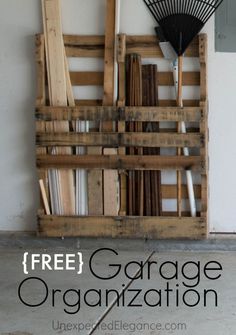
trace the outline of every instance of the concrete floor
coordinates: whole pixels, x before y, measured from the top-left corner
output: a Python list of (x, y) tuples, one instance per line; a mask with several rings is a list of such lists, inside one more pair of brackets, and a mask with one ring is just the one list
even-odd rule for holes
[[(92, 308), (85, 305), (83, 299), (83, 292), (92, 289), (111, 289), (122, 290), (122, 283), (126, 286), (126, 303), (130, 302), (134, 290), (141, 289), (142, 293), (137, 298), (136, 304), (143, 303), (143, 294), (151, 289), (164, 290), (166, 282), (158, 275), (157, 268), (153, 267), (151, 279), (147, 280), (147, 263), (143, 269), (145, 279), (129, 280), (122, 271), (116, 278), (106, 281), (94, 278), (89, 270), (89, 259), (94, 250), (80, 250), (83, 254), (84, 266), (82, 275), (67, 272), (37, 271), (28, 276), (38, 276), (47, 283), (49, 290), (49, 297), (43, 306), (35, 308), (27, 307), (20, 302), (17, 291), (22, 280), (29, 277), (23, 274), (22, 265), (23, 254), (26, 250), (30, 253), (69, 253), (78, 252), (78, 248), (51, 247), (47, 249), (38, 248), (34, 249), (14, 247), (4, 247), (0, 245), (0, 335), (40, 335), (63, 334), (91, 334), (88, 328), (78, 331), (77, 325), (84, 327), (88, 324), (94, 324), (100, 319), (101, 325), (92, 333), (99, 335), (145, 334), (156, 335), (162, 334), (211, 335), (231, 335), (236, 333), (236, 252), (192, 252), (188, 251), (166, 252), (155, 252), (150, 259), (160, 264), (166, 261), (179, 262), (180, 265), (190, 261), (201, 262), (201, 266), (210, 261), (217, 261), (223, 266), (223, 276), (218, 280), (210, 283), (201, 273), (202, 278), (197, 290), (201, 295), (201, 301), (197, 307), (189, 308), (180, 303), (179, 307), (175, 306), (175, 296), (171, 297), (170, 307), (166, 306), (164, 297), (162, 300), (163, 307), (119, 307), (115, 304), (112, 308), (100, 307)], [(108, 273), (111, 277), (112, 269), (107, 266), (112, 263), (119, 263), (124, 267), (129, 261), (145, 261), (150, 255), (151, 251), (125, 251), (115, 248), (119, 255), (116, 257), (104, 252), (96, 261), (96, 267), (101, 275)], [(55, 301), (55, 307), (52, 307), (52, 289), (60, 289), (62, 293), (69, 289), (81, 290), (81, 309), (74, 315), (65, 314), (64, 309), (71, 311), (76, 309), (64, 305), (62, 294), (57, 294)], [(42, 299), (44, 290), (42, 286), (33, 281), (22, 290), (25, 299), (29, 299), (32, 304)], [(218, 307), (213, 307), (215, 299), (209, 299), (207, 307), (203, 307), (202, 293), (205, 288), (214, 288), (218, 293)], [(76, 304), (76, 296), (71, 292), (66, 301), (71, 304)], [(129, 270), (130, 275), (137, 273), (138, 264), (133, 264)], [(188, 277), (194, 277), (196, 273), (195, 268), (190, 266), (188, 270)], [(156, 300), (155, 294), (151, 293), (148, 297), (149, 304), (155, 304)], [(180, 272), (179, 281), (173, 281), (173, 288), (177, 283), (181, 286), (183, 279)], [(91, 304), (96, 302), (96, 297), (92, 294), (88, 299)], [(171, 276), (171, 270), (168, 266), (164, 271), (167, 276)], [(65, 324), (71, 324), (67, 330), (62, 329)], [(117, 294), (113, 293), (111, 303)], [(158, 327), (153, 331), (154, 323)], [(74, 330), (68, 330), (74, 325)], [(146, 327), (141, 332), (140, 327)], [(114, 329), (115, 320), (117, 329)], [(105, 243), (102, 247), (108, 247)]]

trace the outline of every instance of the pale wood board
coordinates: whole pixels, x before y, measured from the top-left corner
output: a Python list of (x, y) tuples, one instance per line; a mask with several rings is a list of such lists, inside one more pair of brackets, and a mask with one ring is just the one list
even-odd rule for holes
[[(115, 64), (116, 42), (116, 11), (117, 7), (116, 4), (117, 0), (106, 0), (106, 11), (105, 34), (105, 42), (104, 65), (104, 87), (103, 106), (114, 106), (115, 75)], [(118, 215), (119, 199), (119, 188), (118, 171), (105, 170), (103, 173), (103, 184), (104, 206), (104, 215), (110, 215), (114, 216)], [(101, 127), (102, 131), (107, 132), (113, 131), (114, 126), (114, 122), (108, 121), (110, 122), (103, 122)], [(115, 149), (108, 149), (104, 148), (103, 153), (105, 155), (117, 154), (118, 151)]]
[[(89, 215), (94, 216), (99, 215), (103, 215), (103, 175), (102, 170), (88, 170), (88, 209)], [(87, 150), (88, 155), (97, 155), (102, 154), (102, 148), (90, 147)]]
[[(104, 179), (104, 215), (111, 216), (116, 216), (118, 215), (119, 207), (119, 187), (118, 174), (117, 170), (104, 170), (104, 175), (103, 173)], [(118, 150), (117, 149), (107, 148), (109, 149), (104, 149), (103, 155), (117, 155)]]
[(50, 215), (51, 213), (48, 200), (46, 191), (44, 183), (42, 179), (40, 179), (39, 182), (40, 189), (43, 202), (46, 215)]
[[(54, 106), (67, 106), (67, 87), (66, 82), (65, 59), (62, 31), (61, 23), (60, 0), (42, 0), (43, 17), (45, 40), (49, 90), (49, 96), (50, 104)], [(73, 171), (65, 171), (61, 170), (58, 174), (58, 181), (60, 185), (60, 192), (61, 212), (65, 215), (71, 215), (75, 214), (75, 195)], [(69, 132), (69, 125), (68, 121), (55, 121), (53, 124), (53, 128), (54, 132)], [(56, 148), (56, 154), (71, 154), (72, 152), (71, 148), (67, 147), (63, 148)]]

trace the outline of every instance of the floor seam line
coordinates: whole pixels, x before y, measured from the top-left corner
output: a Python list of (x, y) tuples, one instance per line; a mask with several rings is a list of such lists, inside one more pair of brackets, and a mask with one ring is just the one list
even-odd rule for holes
[(137, 277), (148, 262), (156, 253), (156, 251), (153, 251), (146, 259), (143, 265), (140, 269), (136, 271), (135, 275), (133, 277), (120, 292), (118, 297), (114, 299), (114, 300), (107, 308), (97, 320), (93, 328), (89, 332), (87, 335), (91, 335), (95, 333), (98, 327), (101, 323), (112, 310), (115, 305), (120, 298), (123, 293), (129, 288), (136, 279), (135, 278)]

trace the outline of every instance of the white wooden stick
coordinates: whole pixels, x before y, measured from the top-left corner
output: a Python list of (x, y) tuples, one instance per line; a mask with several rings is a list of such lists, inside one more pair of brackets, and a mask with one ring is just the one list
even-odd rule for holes
[[(193, 179), (191, 170), (186, 170), (187, 187), (188, 191), (189, 200), (190, 206), (191, 215), (192, 217), (196, 217), (197, 213), (195, 196), (194, 191)], [(178, 92), (178, 61), (176, 60), (173, 64), (173, 69), (174, 79), (175, 83), (176, 93)], [(181, 131), (184, 135), (186, 132), (186, 127), (185, 122), (182, 121), (181, 124)], [(184, 154), (184, 156), (189, 156), (189, 148), (185, 147), (183, 150)], [(183, 101), (181, 98), (181, 107), (183, 107)]]
[(50, 206), (49, 208), (49, 203), (48, 201), (46, 192), (43, 180), (41, 179), (40, 178), (39, 182), (42, 198), (46, 215), (51, 215)]

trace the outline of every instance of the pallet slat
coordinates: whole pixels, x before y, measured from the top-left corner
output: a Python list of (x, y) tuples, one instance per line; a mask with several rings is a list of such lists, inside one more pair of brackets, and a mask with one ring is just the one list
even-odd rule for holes
[(115, 238), (132, 238), (165, 239), (205, 239), (206, 223), (202, 218), (185, 218), (183, 217), (180, 219), (172, 217), (107, 217), (103, 216), (97, 217), (76, 217), (44, 216), (40, 216), (39, 220), (38, 235), (44, 237), (101, 237), (106, 238), (110, 237)]
[(40, 168), (53, 168), (74, 169), (78, 168), (87, 169), (99, 169), (142, 170), (173, 170), (177, 169), (184, 170), (191, 168), (192, 170), (199, 171), (204, 171), (204, 163), (200, 156), (179, 157), (175, 156), (151, 156), (111, 155), (106, 155), (102, 156), (98, 155), (72, 156), (65, 156), (37, 155), (37, 166)]
[(171, 134), (163, 133), (95, 133), (37, 133), (36, 137), (36, 141), (37, 145), (42, 146), (62, 146), (93, 146), (116, 147), (167, 147), (181, 147), (179, 148), (188, 147), (202, 147), (204, 144), (204, 137), (200, 134), (193, 134), (169, 133)]
[(86, 121), (128, 121), (157, 122), (178, 122), (182, 121), (187, 122), (199, 122), (205, 114), (205, 109), (198, 107), (187, 107), (183, 108), (175, 107), (109, 107), (86, 106), (66, 107), (56, 107), (45, 106), (36, 108), (36, 119), (47, 121), (58, 120), (68, 120), (72, 121), (78, 119)]
[[(68, 57), (104, 57), (105, 36), (82, 36), (64, 35), (64, 40), (66, 47), (66, 52)], [(127, 53), (138, 53), (144, 58), (163, 58), (163, 55), (159, 46), (159, 41), (155, 35), (150, 35), (131, 36), (127, 35)], [(191, 44), (187, 50), (185, 54), (186, 57), (199, 57), (199, 42), (197, 37)]]
[[(73, 86), (103, 86), (104, 80), (104, 76), (103, 72), (88, 72), (90, 71), (84, 72), (80, 72), (72, 71), (74, 72), (70, 72), (71, 81)], [(183, 75), (183, 86), (199, 86), (200, 84), (200, 72), (184, 72)], [(158, 75), (158, 85), (161, 86), (174, 86), (173, 73), (171, 72), (159, 72)]]

